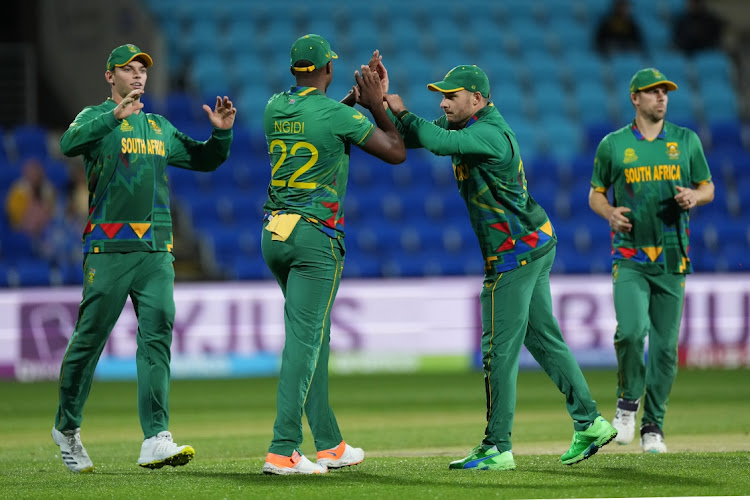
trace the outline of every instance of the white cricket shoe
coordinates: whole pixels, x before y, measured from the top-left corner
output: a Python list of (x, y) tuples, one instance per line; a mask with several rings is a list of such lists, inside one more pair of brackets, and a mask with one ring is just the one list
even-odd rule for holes
[(184, 465), (191, 461), (195, 455), (195, 450), (189, 445), (178, 446), (173, 441), (170, 431), (163, 431), (143, 441), (140, 457), (138, 460), (138, 465), (145, 468), (156, 469), (161, 468), (166, 465), (175, 467)]
[(654, 424), (647, 424), (641, 427), (641, 438), (640, 442), (642, 449), (645, 453), (667, 453), (667, 448), (665, 444), (662, 431)]
[(634, 400), (623, 399), (618, 399), (615, 417), (611, 424), (617, 429), (618, 433), (615, 438), (615, 442), (621, 445), (629, 444), (633, 440), (635, 433), (636, 418), (640, 403), (640, 399)]
[(85, 449), (82, 444), (80, 437), (80, 428), (66, 431), (59, 431), (53, 427), (52, 432), (52, 437), (56, 445), (60, 446), (61, 455), (63, 462), (68, 469), (75, 473), (87, 473), (94, 471), (94, 466)]
[(299, 474), (326, 474), (329, 469), (325, 466), (314, 463), (295, 450), (291, 457), (270, 453), (267, 454), (266, 461), (261, 469), (264, 474), (284, 475)]
[(342, 441), (337, 447), (330, 449), (317, 452), (317, 464), (326, 466), (330, 469), (335, 469), (355, 465), (361, 463), (364, 459), (364, 451), (360, 448), (354, 448)]

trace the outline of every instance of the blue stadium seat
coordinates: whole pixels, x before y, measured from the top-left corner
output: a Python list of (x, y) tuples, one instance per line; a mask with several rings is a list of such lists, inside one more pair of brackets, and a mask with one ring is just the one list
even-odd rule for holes
[(713, 79), (701, 82), (701, 97), (703, 105), (703, 111), (705, 118), (708, 123), (733, 120), (738, 121), (740, 117), (740, 108), (736, 93), (731, 83), (724, 80)]
[(699, 78), (703, 75), (711, 75), (729, 82), (733, 82), (734, 71), (732, 63), (729, 57), (725, 52), (716, 50), (698, 52), (692, 59), (695, 75)]
[(67, 189), (70, 178), (68, 171), (68, 166), (66, 162), (55, 159), (48, 158), (43, 160), (43, 166), (46, 175), (58, 191), (58, 196), (64, 197), (64, 194)]
[(83, 271), (81, 263), (75, 263), (73, 264), (69, 264), (61, 267), (60, 272), (62, 276), (62, 285), (78, 285), (83, 283)]
[(716, 260), (716, 270), (720, 272), (746, 272), (750, 270), (750, 265), (749, 250), (747, 243), (728, 243), (721, 246), (720, 254)]
[(521, 58), (525, 58), (525, 55), (529, 52), (544, 51), (549, 51), (555, 47), (546, 31), (539, 23), (532, 19), (522, 17), (520, 18), (514, 18), (512, 26), (512, 31), (517, 38), (519, 45), (519, 54)]
[(499, 84), (493, 84), (491, 97), (494, 103), (506, 120), (512, 127), (514, 123), (520, 120), (525, 120), (530, 114), (530, 109), (523, 91), (519, 85), (501, 81)]
[[(218, 47), (217, 41), (219, 40), (219, 30), (217, 24), (212, 18), (200, 17), (198, 12), (194, 12), (195, 17), (193, 17), (184, 35), (181, 46), (186, 53), (190, 54), (194, 54), (198, 52), (204, 52), (207, 54), (212, 51), (208, 50), (213, 47)], [(201, 58), (201, 64), (207, 61)]]
[(678, 85), (678, 92), (693, 84), (694, 81), (690, 63), (687, 57), (680, 52), (672, 50), (666, 50), (662, 48), (651, 55), (649, 61), (649, 65), (653, 66), (663, 73), (670, 80), (674, 82)]
[(585, 122), (583, 127), (586, 146), (586, 148), (589, 152), (594, 153), (600, 142), (607, 134), (625, 125), (624, 121), (617, 125), (613, 122), (605, 118), (604, 119), (594, 120)]
[(564, 78), (567, 73), (567, 70), (560, 61), (560, 58), (550, 51), (546, 49), (534, 49), (530, 48), (523, 51), (521, 58), (526, 67), (534, 86), (542, 85), (554, 85), (562, 88), (564, 84)]
[(715, 120), (709, 123), (709, 128), (711, 136), (711, 147), (715, 149), (724, 150), (734, 150), (739, 152), (741, 157), (743, 154), (742, 124), (739, 120), (733, 119), (727, 119), (725, 120)]
[(191, 65), (188, 74), (189, 82), (193, 85), (193, 89), (203, 95), (221, 96), (234, 94), (230, 90), (228, 71), (226, 64), (219, 58), (214, 56), (201, 58), (195, 60), (201, 60), (200, 64)]
[(261, 254), (258, 256), (237, 256), (234, 260), (230, 262), (222, 269), (231, 279), (240, 280), (253, 280), (274, 279), (272, 274), (265, 263)]
[(544, 134), (545, 139), (546, 149), (549, 153), (558, 158), (568, 158), (582, 151), (584, 144), (584, 139), (583, 132), (578, 122), (564, 116), (550, 114), (542, 118), (540, 124)]
[(5, 262), (14, 262), (25, 257), (34, 255), (32, 240), (24, 233), (9, 231), (3, 234), (3, 238), (0, 242), (0, 252)]
[[(643, 39), (646, 50), (651, 54), (658, 54), (672, 46), (672, 39), (671, 26), (667, 23), (653, 11), (653, 9), (650, 5), (642, 9), (634, 10), (637, 14), (637, 22), (640, 26)], [(674, 78), (670, 74), (665, 72), (670, 78)], [(653, 4), (653, 0), (649, 0), (649, 4)], [(659, 66), (654, 66), (660, 69)]]
[(21, 159), (29, 157), (34, 157), (45, 158), (49, 156), (47, 138), (47, 132), (44, 127), (35, 125), (22, 125), (14, 127), (10, 131), (10, 137), (13, 148), (17, 158)]
[(643, 57), (637, 53), (627, 52), (615, 54), (610, 58), (609, 64), (612, 74), (613, 82), (615, 86), (616, 93), (628, 94), (630, 80), (635, 73), (641, 69), (648, 67)]
[(210, 192), (201, 196), (197, 196), (187, 200), (189, 203), (192, 223), (198, 228), (202, 230), (209, 230), (224, 221), (221, 205), (216, 192)]
[(552, 81), (543, 81), (534, 85), (532, 95), (536, 108), (538, 120), (545, 121), (550, 117), (560, 117), (566, 115), (572, 117), (574, 108), (572, 101), (558, 80)]
[(544, 152), (545, 146), (545, 138), (544, 134), (533, 122), (521, 119), (516, 119), (512, 121), (508, 118), (508, 123), (514, 132), (521, 151), (522, 158), (526, 156), (532, 156)]
[(380, 277), (380, 261), (378, 257), (369, 256), (356, 252), (351, 252), (348, 250), (345, 256), (344, 265), (342, 276), (345, 278), (373, 278)]
[(668, 102), (666, 120), (695, 130), (697, 121), (697, 110), (695, 104), (695, 97), (689, 85), (680, 86), (676, 91), (668, 93)]
[[(574, 77), (574, 87), (579, 84), (585, 82), (590, 82), (602, 84), (609, 81), (609, 68), (604, 59), (592, 50), (587, 48), (583, 49), (579, 47), (570, 47), (562, 56), (564, 63)], [(581, 80), (581, 75), (585, 75), (585, 79)]]
[(19, 260), (15, 264), (14, 269), (18, 276), (19, 286), (24, 287), (51, 286), (51, 267), (49, 263), (43, 260), (30, 258), (29, 257)]

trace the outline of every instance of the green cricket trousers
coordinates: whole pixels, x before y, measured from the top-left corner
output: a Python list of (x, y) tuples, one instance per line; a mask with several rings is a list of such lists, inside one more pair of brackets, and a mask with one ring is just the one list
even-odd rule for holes
[(565, 397), (567, 409), (574, 422), (574, 430), (584, 430), (600, 415), (578, 364), (564, 340), (557, 321), (553, 315), (549, 276), (556, 252), (554, 248), (547, 254), (525, 265), (503, 273), (485, 276), (480, 298), (482, 317), (482, 350), (487, 402), (487, 426), (483, 443), (487, 447), (495, 445), (500, 452), (512, 450), (511, 437), (516, 401), (516, 390), (520, 351), (523, 343)]
[(277, 415), (273, 430), (273, 438), (268, 452), (284, 456), (291, 456), (295, 450), (299, 451), (303, 439), (302, 422), (303, 411), (307, 417), (318, 452), (340, 445), (342, 438), (334, 413), (329, 404), (328, 385), (328, 365), (330, 349), (331, 309), (339, 287), (345, 252), (342, 241), (331, 238), (302, 218), (285, 241), (273, 240), (271, 231), (262, 230), (262, 252), (267, 265), (277, 280), (284, 296), (285, 341), (282, 354), (277, 395)]
[[(669, 395), (678, 370), (678, 339), (684, 299), (685, 274), (647, 274), (634, 267), (615, 264), (613, 268), (613, 293), (617, 324), (614, 341), (618, 364), (618, 378), (617, 397), (636, 400), (644, 396), (642, 424), (653, 423), (662, 429)], [(647, 363), (645, 359), (645, 341), (647, 334), (649, 342)]]
[(175, 312), (173, 293), (174, 283), (173, 255), (168, 252), (130, 252), (126, 253), (90, 253), (85, 256), (83, 295), (75, 328), (62, 361), (59, 382), (59, 403), (55, 423), (57, 430), (72, 430), (81, 426), (83, 408), (90, 391), (96, 366), (108, 338), (130, 295), (138, 321), (136, 361), (137, 375), (137, 396), (139, 416), (145, 439), (168, 429), (169, 418), (170, 350)]

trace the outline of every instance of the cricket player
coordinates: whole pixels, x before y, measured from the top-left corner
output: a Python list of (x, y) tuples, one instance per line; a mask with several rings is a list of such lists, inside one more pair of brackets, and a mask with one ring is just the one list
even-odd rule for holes
[[(592, 210), (608, 221), (611, 229), (613, 290), (617, 325), (614, 340), (618, 363), (617, 407), (613, 424), (618, 431), (616, 442), (627, 445), (634, 437), (636, 415), (643, 399), (643, 414), (640, 430), (642, 451), (656, 453), (667, 451), (663, 436), (663, 425), (668, 398), (677, 370), (677, 348), (684, 296), (685, 276), (693, 270), (688, 256), (689, 209), (712, 202), (714, 195), (714, 186), (700, 140), (693, 131), (665, 121), (669, 92), (677, 90), (677, 85), (656, 69), (648, 68), (637, 72), (630, 81), (630, 98), (635, 110), (635, 119), (629, 124), (605, 136), (597, 148), (588, 202)], [(649, 335), (648, 362), (644, 361), (645, 338)], [(612, 204), (606, 194), (611, 186), (613, 191)]]
[[(429, 90), (442, 93), (441, 107), (445, 115), (431, 123), (409, 112), (398, 94), (385, 95), (392, 118), (405, 138), (407, 147), (422, 147), (439, 156), (450, 156), (459, 192), (466, 202), (470, 222), (477, 236), (484, 260), (485, 278), (480, 296), (483, 332), (482, 347), (487, 403), (487, 423), (484, 439), (465, 458), (450, 463), (450, 469), (475, 469), (512, 470), (516, 467), (512, 452), (511, 437), (516, 400), (516, 384), (521, 346), (525, 345), (566, 398), (567, 409), (573, 420), (574, 434), (570, 449), (560, 458), (563, 464), (574, 464), (590, 457), (615, 437), (617, 431), (599, 413), (580, 368), (564, 340), (552, 310), (549, 275), (555, 256), (556, 235), (547, 214), (528, 191), (520, 149), (514, 133), (490, 99), (490, 83), (484, 71), (475, 65), (460, 65), (449, 71), (443, 80), (428, 85)], [(377, 65), (382, 81), (387, 82), (386, 71), (381, 59)]]
[[(363, 449), (350, 447), (343, 439), (328, 398), (328, 371), (331, 313), (341, 277), (345, 255), (344, 232), (344, 201), (347, 185), (350, 149), (353, 144), (390, 164), (402, 163), (407, 155), (403, 140), (383, 108), (383, 97), (378, 75), (365, 65), (355, 76), (357, 85), (346, 101), (353, 105), (353, 99), (371, 111), (377, 127), (358, 111), (347, 105), (328, 98), (326, 92), (333, 78), (333, 61), (337, 56), (325, 39), (310, 33), (296, 40), (290, 51), (290, 64), (296, 83), (289, 91), (276, 94), (268, 101), (263, 120), (270, 159), (270, 178), (262, 234), (262, 251), (265, 261), (277, 280), (284, 295), (285, 344), (283, 349), (277, 396), (277, 413), (272, 440), (262, 471), (267, 474), (324, 474), (330, 469), (359, 464), (364, 458)], [(303, 410), (306, 415), (318, 450), (316, 464), (307, 459), (301, 451)]]
[(180, 133), (165, 117), (145, 112), (140, 98), (144, 93), (152, 57), (134, 45), (128, 44), (114, 48), (107, 61), (105, 76), (112, 94), (103, 103), (83, 108), (60, 139), (61, 151), (67, 156), (83, 155), (89, 191), (89, 218), (83, 232), (84, 274), (83, 295), (76, 324), (61, 365), (59, 384), (59, 403), (52, 435), (61, 452), (64, 464), (73, 472), (89, 472), (95, 468), (80, 440), (82, 412), (91, 387), (96, 364), (129, 295), (138, 319), (136, 363), (138, 412), (144, 437), (138, 464), (148, 468), (183, 465), (192, 459), (195, 452), (191, 446), (176, 446), (168, 429), (171, 344), (175, 310), (173, 295), (174, 275), (172, 250), (173, 239), (166, 165), (201, 171), (214, 171), (229, 155), (236, 109), (227, 97), (217, 99), (213, 110), (207, 105), (202, 106), (214, 128), (210, 138), (202, 143)]

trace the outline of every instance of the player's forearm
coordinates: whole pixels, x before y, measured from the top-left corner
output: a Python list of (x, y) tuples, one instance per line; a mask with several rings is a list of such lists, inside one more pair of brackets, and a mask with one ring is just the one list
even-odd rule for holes
[(603, 193), (596, 191), (592, 188), (589, 194), (589, 206), (598, 215), (606, 220), (609, 220), (614, 208), (609, 202), (605, 193)]
[(172, 151), (167, 161), (169, 165), (196, 171), (207, 172), (216, 170), (229, 156), (233, 135), (233, 129), (220, 129), (214, 128), (211, 137), (205, 142), (197, 141), (180, 132), (175, 133)]
[(80, 114), (76, 119), (63, 134), (60, 140), (60, 147), (61, 151), (65, 156), (74, 157), (85, 153), (95, 143), (103, 138), (117, 127), (121, 122), (115, 118), (113, 113), (110, 111), (90, 119), (86, 119), (91, 115)]
[(707, 204), (713, 201), (714, 197), (715, 189), (715, 185), (711, 182), (700, 184), (700, 185), (694, 189), (696, 196), (696, 205), (699, 206)]
[(402, 135), (394, 123), (392, 122), (384, 108), (380, 106), (375, 106), (370, 110), (376, 124), (385, 134), (391, 146), (393, 154), (393, 161), (387, 160), (391, 163), (402, 163), (406, 158), (406, 149)]

